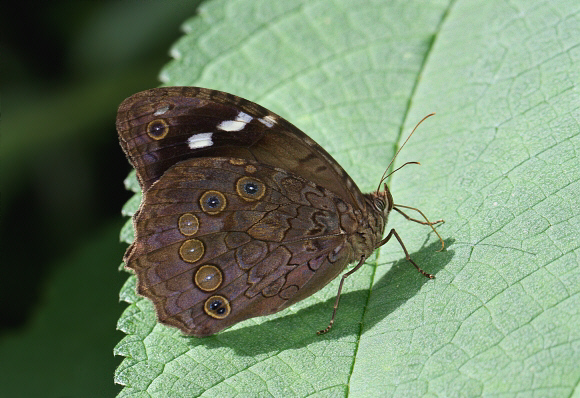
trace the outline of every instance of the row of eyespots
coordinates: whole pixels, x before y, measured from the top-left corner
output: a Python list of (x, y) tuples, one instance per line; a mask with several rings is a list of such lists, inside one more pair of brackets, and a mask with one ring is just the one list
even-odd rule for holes
[[(236, 184), (236, 191), (245, 201), (253, 201), (258, 200), (264, 196), (265, 192), (265, 185), (260, 181), (254, 178), (246, 177), (241, 177)], [(216, 215), (222, 212), (227, 206), (227, 201), (225, 195), (218, 191), (213, 190), (209, 190), (204, 192), (200, 199), (200, 206), (202, 211), (210, 215)]]
[[(211, 292), (217, 290), (221, 285), (223, 281), (223, 273), (217, 266), (210, 264), (203, 264), (195, 273), (193, 277), (193, 281), (198, 288), (205, 292)], [(218, 319), (224, 319), (230, 314), (231, 310), (229, 302), (225, 297), (219, 295), (215, 295), (208, 298), (204, 304), (204, 310), (208, 316)], [(197, 239), (188, 239), (181, 244), (179, 251), (180, 257), (185, 261), (189, 263), (194, 263), (202, 257), (205, 251), (203, 243)], [(178, 219), (178, 228), (181, 233), (186, 236), (191, 236), (198, 232), (199, 228), (199, 220), (193, 213), (185, 213)], [(204, 201), (204, 196), (216, 195), (216, 191), (208, 191), (202, 197), (202, 203), (207, 202), (207, 197)], [(223, 207), (225, 207), (225, 199), (221, 193), (217, 192), (218, 196), (221, 195)], [(213, 204), (213, 199), (208, 201)]]
[[(247, 177), (241, 177), (236, 184), (236, 189), (239, 195), (244, 199), (248, 201), (252, 201), (259, 200), (265, 194), (265, 185), (259, 180)], [(221, 192), (213, 190), (208, 190), (201, 195), (200, 202), (201, 210), (210, 215), (216, 215), (223, 211), (227, 205), (226, 197)], [(191, 236), (196, 234), (199, 229), (199, 219), (193, 213), (185, 213), (178, 219), (178, 227), (180, 232), (186, 236)]]
[[(198, 288), (205, 292), (211, 292), (217, 290), (221, 285), (223, 281), (223, 272), (217, 266), (210, 264), (204, 264), (196, 271), (193, 277), (193, 281)], [(228, 300), (222, 296), (217, 295), (209, 298), (205, 301), (204, 307), (204, 311), (210, 316), (217, 319), (223, 319), (229, 315), (231, 310)], [(202, 242), (197, 239), (190, 239), (183, 242), (179, 250), (180, 257), (185, 261), (189, 263), (194, 263), (200, 259), (204, 253), (204, 247)], [(190, 219), (192, 215), (186, 212), (180, 219)]]
[[(210, 264), (203, 264), (194, 274), (193, 281), (198, 288), (205, 292), (211, 292), (217, 290), (223, 282), (223, 273), (217, 266)], [(244, 200), (251, 201), (259, 200), (265, 193), (265, 185), (257, 179), (248, 177), (241, 177), (236, 184), (236, 191)], [(227, 201), (225, 195), (218, 191), (208, 189), (200, 198), (200, 206), (202, 211), (210, 215), (220, 214), (227, 206)], [(204, 304), (204, 310), (208, 316), (218, 319), (224, 319), (230, 314), (231, 310), (229, 302), (224, 296), (215, 295), (208, 298)], [(193, 238), (184, 241), (179, 248), (180, 258), (189, 263), (194, 263), (200, 260), (206, 251), (202, 240)], [(185, 236), (194, 236), (199, 230), (200, 223), (197, 216), (191, 213), (185, 213), (178, 218), (178, 230)]]
[[(241, 177), (236, 184), (236, 189), (239, 195), (245, 200), (252, 201), (260, 199), (265, 194), (265, 186), (261, 181), (247, 177)], [(216, 215), (223, 211), (227, 205), (226, 197), (220, 192), (213, 190), (208, 190), (200, 197), (200, 204), (201, 210), (210, 215)], [(197, 239), (190, 239), (183, 242), (179, 250), (180, 255), (183, 260), (190, 263), (194, 263), (200, 259), (204, 253), (204, 247), (202, 242)], [(199, 229), (199, 219), (193, 213), (185, 213), (178, 219), (178, 228), (181, 233), (186, 236), (191, 236), (196, 234)]]

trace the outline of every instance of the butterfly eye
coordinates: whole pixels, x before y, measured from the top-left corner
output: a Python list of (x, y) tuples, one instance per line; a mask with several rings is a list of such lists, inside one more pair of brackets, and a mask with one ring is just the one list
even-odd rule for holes
[(260, 181), (254, 178), (243, 177), (238, 180), (236, 185), (236, 189), (239, 195), (244, 199), (250, 201), (258, 200), (264, 196), (265, 192), (265, 185)]
[(204, 307), (204, 311), (210, 316), (217, 319), (222, 319), (228, 316), (231, 310), (229, 302), (225, 297), (221, 296), (212, 296), (206, 300)]
[(152, 139), (156, 140), (160, 140), (164, 138), (168, 134), (169, 130), (169, 126), (165, 120), (161, 119), (157, 119), (150, 122), (147, 126), (147, 133)]
[(381, 211), (382, 211), (385, 209), (386, 205), (384, 200), (379, 198), (375, 198), (375, 199), (374, 203), (376, 208)]
[(217, 214), (223, 211), (226, 207), (226, 197), (220, 192), (211, 190), (205, 192), (200, 199), (200, 204), (202, 211), (208, 214), (213, 215)]

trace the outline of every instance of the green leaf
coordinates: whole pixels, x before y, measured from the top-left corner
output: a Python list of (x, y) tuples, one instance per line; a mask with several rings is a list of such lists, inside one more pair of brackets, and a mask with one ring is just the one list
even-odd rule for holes
[(438, 228), (446, 244), (445, 252), (431, 230), (392, 214), (388, 226), (396, 228), (415, 262), (438, 277), (429, 281), (409, 266), (397, 241), (390, 242), (358, 272), (346, 280), (334, 328), (325, 336), (314, 335), (329, 321), (338, 283), (337, 279), (320, 292), (276, 315), (248, 320), (207, 339), (189, 338), (156, 322), (151, 303), (135, 295), (132, 276), (121, 295), (130, 304), (118, 324), (127, 335), (115, 350), (126, 358), (116, 372), (115, 381), (126, 386), (120, 396), (417, 396), (535, 395), (540, 396), (571, 396), (580, 392), (580, 268), (578, 264), (580, 226), (580, 134), (580, 13), (576, 1), (468, 2), (428, 2), (308, 1), (258, 2), (235, 0), (207, 2), (183, 27), (187, 33), (170, 51), (175, 58), (160, 74), (166, 85), (195, 85), (223, 90), (251, 99), (287, 118), (327, 149), (365, 191), (373, 190), (393, 154), (422, 116), (434, 111), (438, 114), (423, 123), (395, 162), (420, 161), (422, 166), (408, 166), (391, 176), (390, 185), (396, 203), (417, 207), (433, 219), (444, 218), (446, 223)]

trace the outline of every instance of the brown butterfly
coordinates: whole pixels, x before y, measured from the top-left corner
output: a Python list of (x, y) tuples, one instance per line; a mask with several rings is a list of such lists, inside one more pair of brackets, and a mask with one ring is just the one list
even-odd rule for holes
[(395, 237), (403, 248), (406, 257), (425, 277), (434, 278), (412, 261), (396, 230), (392, 229), (382, 238), (390, 211), (394, 209), (410, 220), (431, 226), (439, 222), (419, 221), (408, 216), (399, 208), (412, 208), (395, 204), (386, 184), (372, 193), (363, 194), (341, 166), (322, 148), (304, 133), (283, 118), (252, 102), (224, 92), (196, 87), (163, 87), (140, 92), (128, 98), (120, 105), (116, 123), (122, 148), (136, 171), (143, 193), (142, 203), (134, 216), (135, 240), (123, 257), (127, 267), (135, 271), (138, 279), (138, 293), (153, 301), (160, 322), (177, 327), (187, 335), (208, 336), (245, 319), (274, 313), (313, 294), (339, 275), (350, 262), (358, 265), (342, 276), (330, 324), (319, 333), (326, 333), (332, 327), (344, 279), (360, 268), (373, 251)]

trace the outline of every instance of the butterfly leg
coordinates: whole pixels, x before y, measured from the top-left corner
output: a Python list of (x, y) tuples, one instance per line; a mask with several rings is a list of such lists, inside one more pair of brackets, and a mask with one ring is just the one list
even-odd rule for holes
[[(429, 225), (433, 231), (439, 239), (441, 243), (441, 248), (437, 251), (442, 251), (445, 246), (444, 242), (442, 238), (434, 227), (434, 225), (440, 223), (445, 221), (442, 219), (432, 222), (427, 218), (423, 212), (416, 208), (403, 205), (399, 205), (395, 204), (392, 208), (404, 216), (408, 220), (416, 222), (423, 225)], [(418, 220), (410, 217), (397, 207), (401, 207), (416, 211), (424, 217), (425, 221)], [(400, 240), (399, 238), (399, 242), (401, 242)]]
[(408, 261), (422, 274), (427, 277), (431, 279), (435, 278), (435, 276), (426, 272), (417, 265), (411, 258), (404, 244), (395, 229), (391, 229), (389, 233), (377, 246), (377, 248), (387, 243), (393, 235), (396, 238), (404, 251), (407, 262)]
[[(393, 207), (393, 209), (399, 213), (408, 220), (411, 221), (424, 225), (436, 225), (445, 221), (442, 219), (432, 222), (428, 221), (424, 221), (413, 218), (409, 216), (397, 207)], [(419, 210), (415, 208), (411, 208), (411, 209), (415, 210)], [(397, 205), (400, 206), (402, 205)]]
[(335, 302), (332, 316), (328, 326), (323, 330), (317, 331), (317, 335), (325, 334), (333, 327), (334, 320), (338, 306), (343, 284), (346, 278), (355, 272), (363, 265), (366, 258), (362, 256), (358, 264), (354, 268), (343, 275), (340, 282)]

